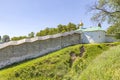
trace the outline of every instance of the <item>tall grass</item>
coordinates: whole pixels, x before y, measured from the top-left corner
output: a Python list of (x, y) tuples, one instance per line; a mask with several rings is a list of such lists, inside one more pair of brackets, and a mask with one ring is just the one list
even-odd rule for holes
[(81, 75), (78, 80), (120, 80), (120, 46), (116, 46), (118, 47), (109, 48), (111, 49), (101, 54), (100, 56), (93, 60), (87, 68), (88, 69), (85, 69), (83, 73)]

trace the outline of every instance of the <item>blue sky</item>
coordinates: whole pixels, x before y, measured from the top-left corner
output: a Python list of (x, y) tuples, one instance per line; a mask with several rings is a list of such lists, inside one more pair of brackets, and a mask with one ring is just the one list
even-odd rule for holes
[[(96, 24), (90, 21), (91, 16), (93, 15), (92, 13), (88, 13), (88, 10), (91, 5), (97, 1), (95, 0), (0, 0), (0, 35), (8, 34), (9, 35), (12, 37), (14, 36), (27, 35), (31, 32), (37, 32), (47, 27), (55, 27), (59, 24), (69, 24), (67, 23), (72, 22), (76, 24), (77, 24), (82, 20), (83, 24), (84, 22), (84, 27), (96, 26)], [(105, 29), (109, 26), (107, 24), (103, 24), (103, 28)]]

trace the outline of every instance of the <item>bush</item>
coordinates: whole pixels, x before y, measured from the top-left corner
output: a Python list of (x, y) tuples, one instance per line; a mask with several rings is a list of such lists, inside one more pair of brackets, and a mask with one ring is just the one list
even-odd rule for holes
[(10, 37), (8, 35), (4, 35), (2, 39), (2, 42), (9, 42), (10, 41)]
[(120, 33), (116, 33), (116, 36), (115, 34), (116, 39), (120, 39)]
[(18, 37), (12, 37), (11, 40), (14, 41), (15, 41), (27, 38), (27, 36), (20, 36)]
[(32, 32), (28, 34), (29, 39), (30, 38), (33, 38), (35, 34), (36, 33)]

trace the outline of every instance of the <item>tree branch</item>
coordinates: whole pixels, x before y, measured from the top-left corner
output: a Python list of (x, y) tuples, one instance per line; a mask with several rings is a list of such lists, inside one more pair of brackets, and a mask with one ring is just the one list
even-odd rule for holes
[(120, 11), (116, 11), (112, 12), (105, 10), (107, 9), (96, 7), (98, 6), (94, 6), (94, 8), (93, 9), (102, 11), (103, 12), (109, 15), (114, 16), (115, 13), (120, 13)]

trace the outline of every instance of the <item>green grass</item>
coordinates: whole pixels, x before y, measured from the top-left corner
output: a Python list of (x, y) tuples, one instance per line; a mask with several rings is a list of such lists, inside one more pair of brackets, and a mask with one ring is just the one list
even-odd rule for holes
[[(63, 49), (49, 54), (42, 57), (38, 58), (28, 61), (15, 65), (11, 66), (11, 67), (0, 70), (0, 80), (78, 80), (78, 76), (79, 77), (85, 69), (86, 70), (88, 66), (91, 62), (94, 59), (98, 56), (103, 52), (109, 49), (109, 47), (118, 45), (119, 43), (110, 43), (106, 44), (84, 44), (85, 50), (85, 51), (82, 57), (79, 57), (80, 53), (80, 47), (82, 46), (81, 44), (73, 46), (68, 47)], [(71, 66), (70, 58), (71, 59), (70, 53), (72, 52), (76, 54), (76, 59), (72, 64), (72, 66)]]
[(89, 66), (88, 65), (87, 69), (85, 69), (79, 78), (79, 80), (120, 80), (120, 44), (119, 46), (111, 48), (111, 49), (103, 53), (91, 62)]

